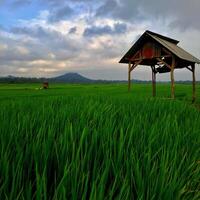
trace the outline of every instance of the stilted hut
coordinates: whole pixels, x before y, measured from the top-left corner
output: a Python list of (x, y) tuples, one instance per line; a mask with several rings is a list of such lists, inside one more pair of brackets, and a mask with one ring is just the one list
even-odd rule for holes
[(152, 76), (153, 96), (156, 96), (156, 73), (165, 73), (170, 72), (171, 82), (171, 98), (174, 98), (174, 70), (178, 68), (186, 68), (192, 72), (193, 84), (193, 100), (194, 102), (196, 97), (195, 90), (195, 83), (196, 85), (195, 76), (195, 63), (200, 64), (200, 60), (178, 46), (179, 41), (147, 30), (143, 34), (130, 49), (124, 56), (120, 61), (120, 63), (124, 63), (128, 64), (128, 89), (130, 92), (131, 86), (131, 72), (139, 65), (146, 65), (151, 67), (152, 71)]
[(49, 87), (49, 83), (45, 81), (44, 83), (43, 81), (43, 89), (48, 89)]

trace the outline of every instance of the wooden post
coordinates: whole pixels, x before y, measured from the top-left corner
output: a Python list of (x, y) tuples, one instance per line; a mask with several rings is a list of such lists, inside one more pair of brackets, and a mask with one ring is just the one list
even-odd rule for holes
[(191, 64), (193, 65), (190, 67), (192, 67), (193, 81), (193, 93), (192, 102), (194, 103), (196, 99), (196, 84), (195, 71), (195, 64)]
[(155, 66), (151, 66), (152, 70), (152, 92), (154, 98), (156, 95), (156, 79)]
[(129, 62), (128, 69), (128, 92), (130, 92), (131, 88), (131, 62)]
[(154, 68), (154, 97), (156, 97), (156, 78), (155, 65)]
[(151, 66), (152, 72), (152, 95), (154, 98), (154, 77), (153, 66)]
[(172, 56), (172, 60), (171, 71), (171, 98), (174, 99), (175, 97), (175, 93), (174, 92), (175, 88), (174, 81), (174, 74), (175, 62), (175, 58), (176, 57)]

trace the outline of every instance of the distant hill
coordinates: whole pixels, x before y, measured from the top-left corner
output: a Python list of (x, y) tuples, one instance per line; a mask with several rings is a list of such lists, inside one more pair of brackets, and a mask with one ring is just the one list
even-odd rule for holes
[(97, 81), (93, 80), (92, 80), (85, 77), (77, 73), (67, 73), (65, 74), (60, 76), (49, 78), (39, 78), (25, 77), (21, 77), (9, 76), (11, 75), (4, 77), (0, 77), (0, 83), (40, 83), (46, 81), (50, 82), (67, 83), (92, 83)]
[[(52, 83), (127, 83), (127, 80), (93, 80), (85, 77), (77, 73), (67, 73), (65, 74), (60, 76), (49, 78), (43, 78), (21, 77), (9, 76), (11, 75), (4, 77), (0, 77), (0, 83), (41, 83), (45, 81)], [(151, 81), (136, 80), (132, 80), (132, 82), (139, 83), (150, 83)], [(176, 83), (186, 84), (191, 83), (191, 81), (176, 81)], [(167, 82), (162, 82), (165, 83), (169, 83)]]
[[(54, 83), (112, 83), (119, 82), (121, 83), (126, 82), (128, 81), (113, 80), (115, 81), (109, 80), (93, 80), (85, 77), (77, 73), (66, 73), (66, 74), (55, 77), (49, 78), (44, 78), (20, 77), (10, 76), (10, 75), (6, 77), (0, 77), (0, 83), (41, 83), (45, 81), (46, 81)], [(136, 82), (144, 82), (142, 81), (136, 80)]]
[(91, 83), (96, 81), (94, 80), (92, 80), (85, 77), (77, 73), (66, 73), (66, 74), (56, 77), (48, 79), (52, 82), (56, 82), (69, 83)]

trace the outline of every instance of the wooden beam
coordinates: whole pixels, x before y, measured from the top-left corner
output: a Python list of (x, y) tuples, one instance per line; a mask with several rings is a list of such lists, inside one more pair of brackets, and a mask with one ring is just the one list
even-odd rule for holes
[(127, 60), (132, 62), (136, 62), (141, 60), (141, 58), (132, 59), (128, 58), (127, 59)]
[[(124, 58), (127, 60), (132, 62), (136, 62), (142, 60), (141, 58)], [(160, 58), (160, 59), (164, 57), (164, 58), (168, 58), (172, 56), (170, 55), (161, 55), (163, 56), (153, 57), (156, 58)]]
[(131, 62), (129, 62), (128, 67), (128, 92), (130, 92), (131, 88)]
[(166, 58), (170, 58), (172, 56), (170, 55), (162, 55), (158, 58), (164, 58), (162, 57)]
[(172, 59), (171, 72), (171, 98), (174, 99), (175, 97), (175, 93), (174, 90), (175, 92), (174, 78), (174, 71), (176, 63), (175, 57), (173, 55)]
[(133, 61), (136, 60), (141, 60), (142, 58), (142, 54), (141, 50), (138, 50), (129, 60)]
[(142, 61), (143, 60), (140, 60), (136, 62), (132, 65), (131, 70), (131, 71), (137, 67)]
[(162, 52), (163, 51), (169, 55), (172, 56), (172, 53), (165, 48), (162, 48)]
[(170, 69), (171, 69), (171, 66), (163, 60), (160, 58), (156, 58), (157, 60), (165, 65)]
[(193, 69), (192, 69), (187, 66), (186, 68), (190, 71), (193, 72)]
[(195, 71), (195, 64), (194, 64), (190, 67), (192, 67), (193, 81), (193, 93), (192, 102), (194, 103), (196, 99), (196, 84)]
[(137, 64), (138, 65), (143, 61), (141, 60), (137, 62), (132, 65), (130, 60), (129, 59), (128, 70), (128, 90), (130, 93), (131, 89), (131, 72), (136, 66), (137, 68)]
[(126, 57), (125, 59), (128, 61), (134, 62), (142, 59), (140, 58), (138, 58), (134, 59)]

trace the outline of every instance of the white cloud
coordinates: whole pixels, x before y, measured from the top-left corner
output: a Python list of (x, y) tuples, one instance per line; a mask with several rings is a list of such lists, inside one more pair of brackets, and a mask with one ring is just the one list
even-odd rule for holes
[(29, 50), (25, 47), (21, 46), (17, 46), (16, 49), (17, 52), (23, 56), (24, 56), (29, 54)]
[(0, 52), (3, 51), (7, 50), (8, 49), (8, 45), (6, 44), (0, 44)]
[(56, 59), (56, 55), (55, 54), (51, 52), (52, 53), (48, 53), (48, 57), (51, 59)]
[[(136, 39), (147, 29), (172, 37), (181, 41), (180, 45), (187, 49), (196, 56), (200, 58), (200, 44), (197, 42), (200, 38), (200, 30), (196, 29), (197, 25), (184, 31), (180, 30), (180, 26), (172, 27), (173, 23), (183, 14), (181, 8), (178, 9), (176, 16), (171, 14), (169, 3), (164, 3), (167, 11), (163, 11), (163, 3), (153, 0), (153, 4), (156, 4), (156, 8), (148, 4), (149, 1), (142, 0), (140, 3), (128, 0), (123, 1), (117, 0), (121, 4), (119, 8), (124, 9), (119, 12), (113, 8), (113, 11), (111, 16), (103, 16), (95, 17), (96, 4), (90, 2), (88, 8), (84, 1), (75, 10), (79, 10), (84, 3), (84, 11), (80, 11), (79, 14), (69, 19), (63, 18), (53, 23), (49, 22), (49, 18), (51, 11), (48, 7), (41, 11), (38, 16), (30, 20), (21, 19), (11, 30), (0, 30), (0, 55), (2, 72), (4, 75), (13, 74), (31, 76), (53, 76), (62, 73), (72, 71), (81, 73), (92, 78), (105, 79), (127, 79), (127, 66), (117, 63), (120, 59), (128, 50)], [(83, 37), (84, 30), (89, 27), (110, 26), (112, 31), (116, 23), (126, 23), (127, 29), (125, 33), (121, 34), (112, 34), (113, 32), (106, 34), (96, 35), (93, 37)], [(146, 67), (138, 67), (133, 73), (133, 78), (142, 79), (146, 80), (151, 79), (151, 71)], [(182, 72), (177, 72), (177, 79), (190, 79), (191, 75), (187, 70)], [(135, 4), (138, 16), (133, 13), (128, 12), (132, 7), (130, 6)], [(168, 75), (163, 76), (158, 76), (159, 81), (161, 77), (168, 81)], [(197, 68), (197, 79), (200, 79), (200, 74)], [(190, 12), (197, 9), (190, 6)], [(74, 9), (72, 0), (69, 5)], [(144, 18), (145, 12), (149, 18)], [(128, 2), (126, 6), (124, 8), (124, 2)], [(71, 29), (75, 30), (69, 34)], [(184, 7), (187, 2), (184, 0)]]
[(23, 73), (28, 72), (28, 69), (26, 68), (19, 68), (16, 70), (20, 73)]
[(39, 68), (39, 71), (43, 73), (48, 73), (57, 72), (59, 70), (56, 68)]

